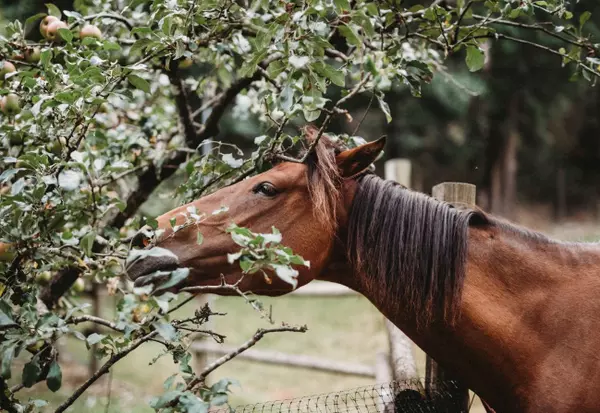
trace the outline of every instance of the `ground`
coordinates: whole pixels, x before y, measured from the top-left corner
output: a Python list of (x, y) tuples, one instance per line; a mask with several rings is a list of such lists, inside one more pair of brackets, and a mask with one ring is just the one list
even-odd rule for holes
[[(325, 357), (334, 360), (374, 365), (376, 353), (388, 348), (382, 315), (364, 298), (358, 295), (334, 298), (283, 297), (263, 300), (266, 306), (273, 305), (274, 319), (292, 324), (307, 324), (309, 329), (306, 333), (283, 333), (266, 337), (254, 348)], [(214, 381), (224, 377), (236, 378), (241, 386), (235, 388), (230, 402), (234, 405), (285, 399), (373, 385), (374, 379), (330, 374), (295, 368), (272, 366), (235, 359), (210, 377)], [(147, 344), (116, 365), (112, 378), (110, 412), (152, 412), (146, 403), (153, 395), (161, 392), (163, 381), (175, 371), (176, 367), (168, 357), (162, 357), (153, 365), (148, 365), (159, 352), (159, 345)], [(229, 313), (227, 317), (214, 321), (212, 326), (215, 330), (226, 335), (228, 344), (235, 345), (247, 340), (258, 328), (269, 326), (239, 298), (214, 298), (213, 309)], [(554, 237), (567, 240), (591, 241), (600, 239), (600, 225), (595, 221), (546, 225), (549, 219), (541, 220), (537, 215), (528, 215), (523, 212), (519, 217), (520, 221), (535, 229), (541, 230)], [(86, 365), (88, 354), (83, 342), (69, 339), (62, 352), (65, 385), (58, 394), (50, 396), (53, 403), (62, 401), (73, 387), (88, 377)], [(108, 376), (88, 391), (70, 411), (91, 413), (105, 412), (108, 388)], [(43, 384), (26, 391), (32, 397), (49, 396)], [(423, 375), (424, 355), (417, 351), (420, 374)], [(472, 412), (484, 412), (477, 402)], [(195, 308), (192, 304), (186, 311), (191, 312)]]

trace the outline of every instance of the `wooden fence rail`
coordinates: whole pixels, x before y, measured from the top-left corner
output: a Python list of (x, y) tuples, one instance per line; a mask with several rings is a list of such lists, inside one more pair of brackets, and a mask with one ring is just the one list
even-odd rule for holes
[[(281, 352), (252, 349), (248, 349), (237, 356), (236, 358), (244, 359), (262, 363), (297, 367), (321, 371), (374, 378), (376, 377), (376, 368), (365, 364), (333, 361), (328, 359), (311, 356), (291, 354)], [(195, 352), (223, 355), (230, 353), (236, 350), (236, 346), (228, 346), (206, 341), (195, 342), (191, 345), (191, 349)]]

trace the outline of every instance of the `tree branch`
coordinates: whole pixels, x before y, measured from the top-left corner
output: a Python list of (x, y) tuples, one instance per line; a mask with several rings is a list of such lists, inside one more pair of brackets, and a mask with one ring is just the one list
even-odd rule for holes
[(196, 148), (206, 139), (213, 137), (219, 133), (218, 124), (226, 109), (240, 92), (248, 87), (255, 81), (262, 77), (262, 72), (259, 68), (266, 69), (270, 63), (280, 58), (280, 53), (275, 54), (261, 62), (258, 69), (251, 76), (239, 79), (234, 83), (217, 98), (210, 114), (203, 125), (198, 132), (193, 141), (186, 138), (187, 145), (191, 148)]
[(12, 399), (12, 393), (11, 389), (9, 389), (7, 384), (5, 380), (0, 376), (0, 408), (9, 413), (17, 413), (20, 411), (15, 404)]
[(51, 281), (49, 286), (41, 293), (40, 298), (45, 305), (49, 309), (53, 308), (60, 298), (73, 284), (83, 272), (82, 268), (75, 266), (68, 266), (60, 271)]
[[(590, 49), (597, 50), (591, 43), (585, 43), (578, 41), (569, 39), (564, 37), (559, 34), (544, 27), (540, 24), (529, 24), (506, 20), (499, 18), (488, 20), (488, 24), (496, 24), (506, 26), (516, 27), (536, 31), (540, 31), (550, 36), (567, 43), (584, 48)], [(481, 21), (485, 21), (485, 16), (473, 15), (473, 19)], [(548, 24), (553, 24), (549, 22)]]
[(202, 371), (199, 375), (188, 383), (186, 390), (191, 390), (198, 385), (204, 382), (209, 373), (215, 370), (241, 353), (253, 346), (265, 336), (266, 334), (278, 332), (301, 332), (303, 333), (307, 331), (307, 326), (295, 327), (281, 326), (283, 327), (268, 329), (260, 329), (254, 334), (252, 338), (245, 342), (234, 351), (223, 356), (216, 360), (205, 368)]
[(551, 48), (534, 42), (499, 33), (488, 34), (488, 35), (475, 36), (472, 38), (481, 38), (500, 39), (509, 40), (514, 42), (531, 46), (545, 51), (550, 53), (570, 60), (578, 64), (582, 69), (591, 74), (595, 76), (600, 77), (600, 73), (592, 68), (586, 65), (582, 60), (574, 58)]
[(153, 331), (133, 342), (123, 350), (111, 356), (109, 360), (87, 380), (64, 402), (55, 410), (55, 413), (62, 413), (78, 399), (92, 384), (102, 376), (107, 373), (114, 364), (126, 356), (142, 344), (152, 339), (157, 333), (157, 331)]
[(116, 331), (123, 332), (124, 330), (120, 328), (114, 323), (96, 316), (88, 315), (79, 316), (70, 318), (67, 322), (67, 324), (73, 324), (75, 325), (86, 322), (90, 322), (105, 326)]
[(310, 155), (318, 143), (323, 134), (325, 130), (332, 118), (336, 108), (338, 108), (344, 103), (350, 99), (359, 92), (362, 88), (371, 78), (371, 74), (369, 73), (345, 96), (338, 100), (331, 111), (327, 115), (313, 142), (310, 145), (308, 149), (302, 158), (296, 162), (304, 163)]

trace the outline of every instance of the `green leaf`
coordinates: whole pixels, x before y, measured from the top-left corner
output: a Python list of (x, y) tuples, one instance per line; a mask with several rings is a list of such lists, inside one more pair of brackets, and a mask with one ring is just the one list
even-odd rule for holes
[(169, 342), (173, 341), (177, 339), (177, 330), (170, 323), (162, 322), (153, 322), (152, 325), (161, 337)]
[(204, 238), (202, 233), (200, 232), (198, 232), (197, 235), (197, 245), (202, 245)]
[(38, 21), (39, 20), (47, 15), (46, 13), (37, 13), (37, 14), (30, 16), (25, 22), (24, 28), (24, 32), (27, 33), (35, 26)]
[(189, 268), (179, 268), (171, 272), (171, 275), (168, 281), (156, 288), (154, 292), (158, 292), (159, 291), (168, 289), (175, 286), (188, 277), (189, 273)]
[(15, 350), (15, 346), (11, 346), (6, 349), (2, 355), (2, 359), (0, 367), (0, 376), (6, 380), (10, 379), (12, 374), (11, 369), (12, 362), (14, 357)]
[(153, 230), (157, 230), (158, 228), (158, 222), (155, 218), (149, 217), (147, 217), (146, 220), (146, 224), (152, 228)]
[(119, 51), (121, 50), (121, 46), (117, 43), (109, 41), (105, 41), (103, 44), (103, 49), (107, 51)]
[(16, 324), (13, 319), (0, 308), (0, 326), (16, 326)]
[(29, 388), (33, 386), (37, 381), (41, 373), (41, 368), (39, 365), (39, 360), (36, 356), (29, 361), (29, 362), (24, 365), (22, 376), (22, 382), (25, 387)]
[(128, 81), (135, 87), (147, 93), (150, 93), (150, 84), (144, 79), (134, 74), (130, 74), (128, 77)]
[(338, 86), (343, 87), (345, 86), (345, 73), (342, 69), (337, 70), (331, 66), (325, 63), (321, 62), (317, 62), (312, 65), (313, 68), (318, 74), (327, 78), (333, 83)]
[(392, 121), (392, 117), (389, 105), (385, 101), (383, 97), (384, 96), (377, 96), (378, 102), (380, 107), (384, 114), (386, 118), (387, 123), (389, 123)]
[(355, 32), (350, 26), (347, 25), (343, 25), (338, 27), (339, 32), (345, 37), (348, 43), (352, 45), (359, 46), (361, 45), (361, 42), (358, 36)]
[(591, 12), (587, 11), (586, 11), (582, 13), (579, 19), (580, 26), (580, 30), (582, 29), (586, 22), (590, 19), (592, 15)]
[(62, 39), (64, 39), (67, 43), (71, 43), (71, 42), (73, 38), (73, 34), (69, 29), (63, 28), (61, 28), (57, 30)]
[(164, 390), (169, 390), (172, 386), (174, 382), (178, 375), (179, 374), (175, 373), (167, 378), (164, 382), (163, 386)]
[(49, 3), (47, 3), (46, 6), (48, 10), (48, 14), (55, 17), (60, 18), (62, 17), (62, 14), (59, 8), (53, 4)]
[(473, 46), (468, 46), (467, 49), (466, 63), (470, 71), (473, 72), (479, 71), (484, 65), (485, 61), (485, 56), (483, 52), (480, 48)]
[(55, 359), (51, 364), (49, 370), (46, 380), (47, 387), (53, 392), (57, 391), (61, 388), (62, 382), (62, 374), (60, 366)]
[(95, 333), (91, 333), (86, 339), (87, 344), (90, 346), (91, 346), (98, 343), (103, 340), (106, 336), (102, 334)]
[(96, 233), (93, 231), (91, 231), (81, 238), (80, 242), (80, 246), (85, 254), (86, 256), (91, 257), (92, 253), (92, 249), (96, 238)]
[(338, 12), (338, 13), (343, 11), (346, 10), (351, 10), (351, 8), (350, 4), (348, 0), (334, 0), (334, 3)]

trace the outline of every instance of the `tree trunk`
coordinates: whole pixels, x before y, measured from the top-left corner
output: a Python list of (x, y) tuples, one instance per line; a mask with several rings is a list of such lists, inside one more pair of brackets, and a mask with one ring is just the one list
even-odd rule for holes
[(509, 219), (515, 219), (517, 191), (516, 187), (517, 167), (517, 151), (519, 136), (519, 122), (520, 104), (519, 93), (517, 92), (511, 97), (509, 112), (509, 116), (506, 134), (505, 145), (503, 153), (502, 162), (503, 201), (502, 212), (505, 217)]

